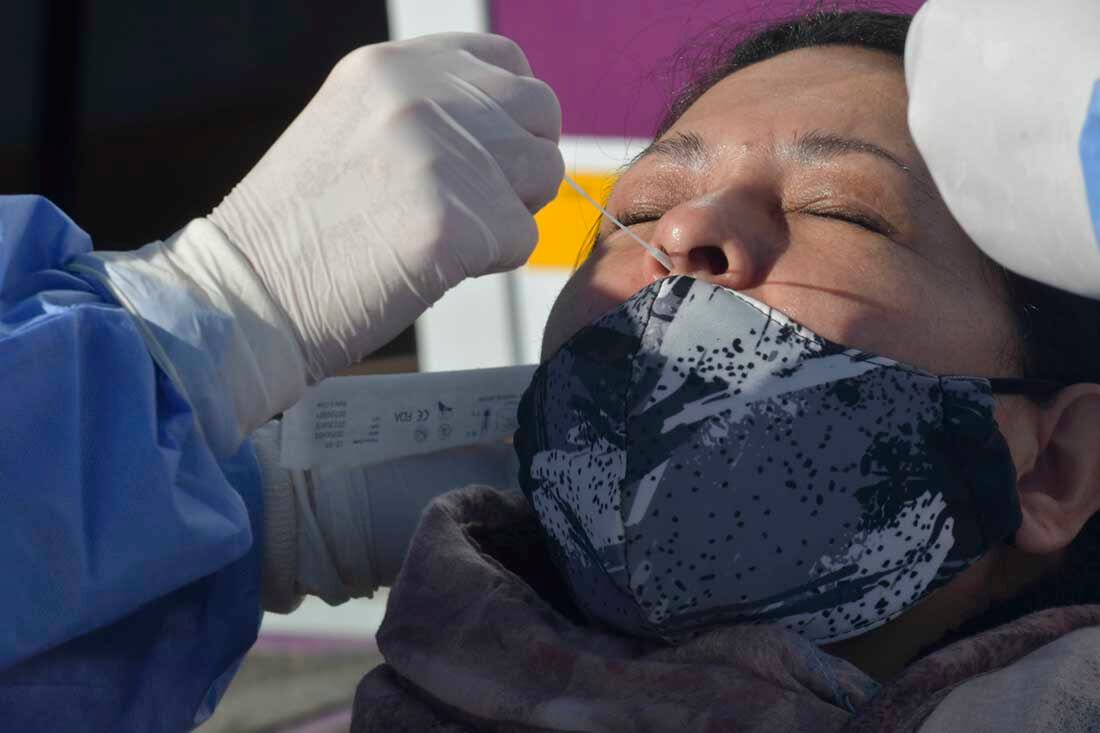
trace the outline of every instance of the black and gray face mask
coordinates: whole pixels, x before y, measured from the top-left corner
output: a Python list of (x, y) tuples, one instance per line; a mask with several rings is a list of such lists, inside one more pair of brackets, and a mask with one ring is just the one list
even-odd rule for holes
[(522, 401), (516, 440), (522, 487), (534, 507), (577, 602), (591, 616), (625, 633), (673, 640), (720, 623), (778, 623), (822, 644), (862, 634), (892, 619), (972, 564), (996, 542), (1010, 541), (1021, 521), (1012, 457), (993, 417), (993, 391), (1020, 393), (1051, 389), (1048, 382), (941, 376), (828, 341), (748, 296), (687, 277), (661, 279), (578, 333), (539, 369)]

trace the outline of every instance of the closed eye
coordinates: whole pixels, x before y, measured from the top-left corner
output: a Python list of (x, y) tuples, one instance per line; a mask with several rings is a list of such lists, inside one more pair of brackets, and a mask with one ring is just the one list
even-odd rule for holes
[[(815, 216), (846, 222), (885, 236), (889, 236), (895, 233), (894, 228), (874, 217), (847, 210), (821, 210), (807, 212)], [(662, 216), (662, 212), (628, 211), (618, 217), (623, 224), (628, 227), (640, 224), (658, 221)]]
[(663, 212), (628, 211), (618, 217), (620, 221), (623, 225), (628, 227), (640, 224), (654, 222), (659, 220), (663, 216)]
[[(663, 216), (663, 212), (649, 211), (629, 211), (615, 215), (623, 225), (629, 228), (635, 225), (658, 221)], [(605, 234), (598, 230), (589, 253), (596, 248), (609, 236), (613, 235), (620, 230), (616, 227)]]
[(866, 229), (874, 233), (889, 237), (896, 234), (896, 230), (891, 226), (873, 217), (845, 210), (824, 210), (806, 212), (814, 216), (841, 221)]
[[(836, 220), (860, 227), (874, 233), (890, 238), (898, 232), (895, 228), (875, 217), (848, 210), (831, 209), (806, 212), (812, 215), (821, 218)], [(622, 224), (628, 227), (646, 223), (656, 222), (663, 216), (663, 212), (628, 211), (618, 217)]]

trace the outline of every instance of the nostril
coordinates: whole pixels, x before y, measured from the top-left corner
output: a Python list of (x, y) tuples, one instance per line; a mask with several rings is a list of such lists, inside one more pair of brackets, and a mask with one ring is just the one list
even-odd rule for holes
[(720, 247), (712, 246), (696, 247), (689, 255), (693, 271), (705, 273), (716, 276), (726, 273), (729, 268), (729, 262), (727, 256)]

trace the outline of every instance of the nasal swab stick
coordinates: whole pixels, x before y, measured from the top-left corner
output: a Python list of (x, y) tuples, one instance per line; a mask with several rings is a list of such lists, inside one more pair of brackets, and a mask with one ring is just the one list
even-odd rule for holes
[(566, 174), (563, 179), (580, 195), (593, 206), (603, 215), (638, 243), (667, 270), (672, 271), (672, 263), (667, 254), (645, 241), (611, 214), (592, 197), (578, 184)]

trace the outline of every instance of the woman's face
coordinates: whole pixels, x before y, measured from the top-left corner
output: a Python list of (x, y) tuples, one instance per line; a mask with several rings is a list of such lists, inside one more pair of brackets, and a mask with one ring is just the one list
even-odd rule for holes
[[(891, 357), (937, 373), (1008, 376), (1014, 373), (1012, 315), (987, 264), (942, 203), (907, 129), (907, 92), (900, 60), (887, 54), (848, 47), (826, 47), (790, 52), (735, 73), (709, 90), (620, 178), (608, 203), (609, 210), (672, 258), (673, 274), (686, 274), (737, 289), (776, 308), (830, 340)], [(649, 283), (670, 273), (629, 238), (605, 221), (597, 247), (567, 285), (553, 308), (544, 339), (544, 355), (548, 355), (578, 330)]]
[[(607, 208), (671, 258), (673, 274), (686, 274), (741, 291), (795, 319), (829, 340), (891, 357), (934, 373), (996, 377), (1018, 375), (1019, 345), (1012, 309), (993, 270), (945, 207), (907, 130), (907, 92), (900, 58), (846, 46), (796, 50), (739, 71), (711, 88), (620, 178)], [(1023, 523), (1016, 535), (1017, 549), (999, 546), (910, 611), (877, 630), (827, 648), (879, 676), (895, 673), (924, 645), (996, 601), (1008, 598), (1058, 565), (1061, 551), (1100, 505), (1100, 465), (1095, 459), (1100, 389), (1093, 385), (1074, 385), (1043, 408), (1025, 397), (998, 397), (995, 415), (1016, 462)], [(631, 239), (605, 222), (596, 248), (560, 294), (548, 322), (542, 350), (547, 357), (579, 329), (668, 272)]]

